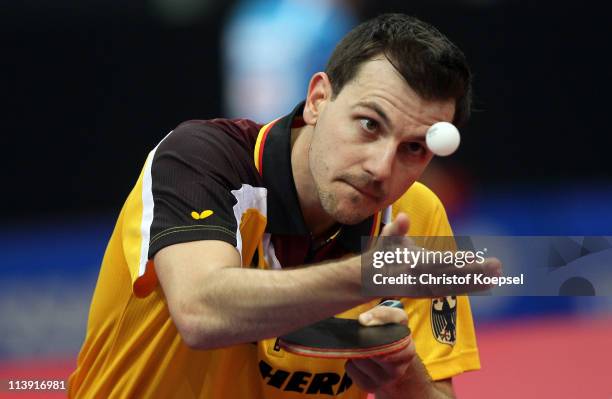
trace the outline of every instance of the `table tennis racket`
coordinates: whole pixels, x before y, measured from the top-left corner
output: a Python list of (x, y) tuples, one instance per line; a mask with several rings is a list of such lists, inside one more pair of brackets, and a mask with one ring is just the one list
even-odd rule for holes
[[(358, 320), (332, 317), (302, 328), (279, 337), (278, 344), (289, 353), (305, 356), (323, 358), (363, 358), (392, 353), (401, 350), (409, 344), (411, 337), (409, 328), (405, 325), (395, 323), (377, 326), (362, 326)], [(380, 306), (402, 307), (401, 302), (392, 300), (383, 302)]]

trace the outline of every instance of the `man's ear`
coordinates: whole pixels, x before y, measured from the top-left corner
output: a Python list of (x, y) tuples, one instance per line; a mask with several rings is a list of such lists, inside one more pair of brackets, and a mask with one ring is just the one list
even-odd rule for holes
[(319, 72), (314, 74), (310, 81), (306, 100), (303, 113), (303, 117), (306, 124), (315, 126), (319, 117), (326, 104), (331, 100), (332, 92), (332, 87), (329, 78), (325, 72)]

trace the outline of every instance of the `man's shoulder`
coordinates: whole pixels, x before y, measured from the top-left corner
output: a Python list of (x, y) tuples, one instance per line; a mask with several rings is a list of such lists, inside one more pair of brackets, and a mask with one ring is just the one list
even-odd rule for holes
[(233, 134), (240, 135), (252, 136), (256, 137), (259, 129), (264, 125), (248, 119), (242, 118), (226, 119), (228, 118), (214, 118), (216, 119), (199, 120), (201, 119), (188, 120), (183, 122), (178, 125), (177, 129), (181, 128), (202, 129), (216, 129), (231, 135)]
[(261, 124), (245, 119), (219, 119), (205, 120), (189, 120), (181, 123), (166, 136), (160, 143), (156, 151), (156, 156), (175, 155), (189, 162), (195, 158), (213, 160), (226, 164), (242, 160), (252, 164), (253, 152)]
[(406, 211), (408, 209), (413, 208), (417, 208), (421, 210), (429, 210), (433, 211), (439, 207), (443, 207), (442, 203), (436, 194), (424, 184), (419, 182), (415, 182), (394, 204), (394, 208), (398, 206), (398, 209)]
[(452, 231), (449, 225), (445, 209), (442, 203), (436, 194), (430, 189), (422, 183), (416, 182), (393, 204), (393, 215), (402, 212), (406, 213), (410, 220), (410, 235), (417, 236), (427, 236), (436, 235), (445, 236), (452, 235)]
[(183, 141), (192, 142), (192, 144), (203, 143), (211, 140), (223, 142), (230, 145), (237, 145), (249, 148), (254, 148), (258, 133), (262, 125), (253, 121), (246, 119), (231, 119), (217, 118), (206, 120), (189, 120), (181, 123), (175, 128), (170, 136), (176, 140)]
[(174, 174), (178, 170), (186, 171), (185, 176), (190, 176), (194, 171), (203, 175), (208, 175), (212, 173), (236, 184), (243, 182), (252, 182), (257, 180), (254, 158), (254, 150), (258, 132), (261, 125), (246, 119), (213, 119), (209, 120), (191, 120), (181, 123), (162, 140), (154, 151), (154, 156), (152, 170), (159, 175), (161, 168), (172, 170)]

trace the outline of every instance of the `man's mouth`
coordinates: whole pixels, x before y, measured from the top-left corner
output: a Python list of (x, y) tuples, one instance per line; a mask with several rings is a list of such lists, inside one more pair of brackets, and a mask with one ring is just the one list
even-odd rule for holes
[(380, 193), (367, 188), (362, 188), (344, 180), (343, 181), (343, 182), (351, 187), (365, 197), (375, 202), (379, 202), (382, 196)]

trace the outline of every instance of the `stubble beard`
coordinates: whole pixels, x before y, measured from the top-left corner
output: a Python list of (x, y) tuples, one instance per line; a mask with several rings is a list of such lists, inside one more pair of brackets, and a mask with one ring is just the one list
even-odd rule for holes
[[(348, 225), (356, 224), (364, 220), (367, 216), (365, 217), (352, 209), (342, 208), (335, 193), (317, 188), (318, 196), (323, 210), (335, 220), (340, 223)], [(357, 198), (351, 198), (350, 201), (356, 208), (359, 204)]]
[(312, 171), (313, 175), (313, 179), (317, 193), (321, 206), (325, 212), (329, 215), (336, 221), (343, 224), (350, 225), (358, 224), (367, 218), (370, 215), (364, 215), (359, 212), (358, 209), (360, 202), (358, 197), (352, 197), (347, 199), (352, 204), (351, 208), (342, 207), (336, 193), (330, 189), (326, 189), (320, 186)]

